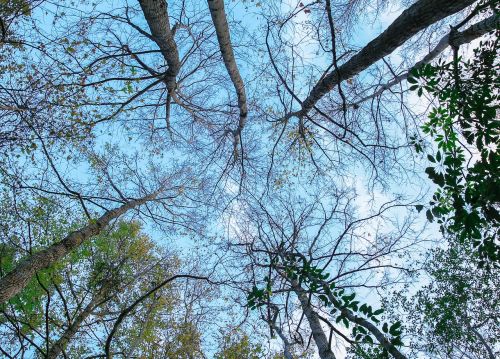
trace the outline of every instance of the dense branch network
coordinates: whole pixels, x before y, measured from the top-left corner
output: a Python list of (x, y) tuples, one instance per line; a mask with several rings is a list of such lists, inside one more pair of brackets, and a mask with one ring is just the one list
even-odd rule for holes
[[(0, 3), (0, 351), (4, 357), (125, 357), (306, 358), (337, 359), (346, 351), (349, 358), (411, 358), (426, 353), (446, 355), (470, 351), (473, 359), (496, 355), (494, 309), (500, 300), (492, 290), (498, 280), (482, 269), (476, 278), (468, 277), (478, 258), (468, 242), (446, 237), (439, 244), (419, 220), (428, 187), (420, 170), (425, 143), (415, 132), (438, 138), (437, 153), (426, 157), (436, 165), (427, 169), (435, 183), (450, 186), (440, 168), (455, 169), (455, 178), (465, 178), (479, 148), (482, 161), (490, 166), (480, 173), (493, 177), (498, 125), (490, 123), (498, 104), (496, 59), (499, 23), (498, 6), (493, 0), (414, 0), (384, 31), (360, 48), (353, 33), (366, 30), (368, 21), (378, 24), (390, 1), (380, 1), (375, 9), (368, 0), (232, 2), (220, 0), (140, 0), (120, 5), (57, 3), (40, 0), (16, 0)], [(411, 90), (429, 91), (429, 102), (443, 102), (425, 126), (426, 109), (420, 112), (407, 98)], [(467, 66), (460, 62), (461, 46), (487, 38), (488, 43)], [(495, 195), (476, 177), (487, 205), (481, 223), (497, 216)], [(438, 189), (426, 218), (442, 218), (449, 202)], [(418, 275), (428, 275), (431, 282), (410, 299), (408, 285), (419, 285)], [(489, 80), (482, 84), (466, 78), (471, 88), (462, 88), (461, 71)], [(441, 67), (432, 65), (438, 58), (446, 58), (451, 47), (451, 60)], [(479, 94), (482, 102), (464, 98)], [(275, 336), (281, 346), (268, 345)], [(464, 214), (464, 229), (472, 220)], [(438, 73), (446, 84), (439, 89)], [(464, 195), (472, 204), (477, 197)], [(450, 130), (462, 126), (458, 134)]]

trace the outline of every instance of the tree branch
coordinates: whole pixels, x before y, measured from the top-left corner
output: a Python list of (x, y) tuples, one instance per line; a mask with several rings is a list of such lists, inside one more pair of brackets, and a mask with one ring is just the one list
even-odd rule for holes
[(500, 25), (500, 17), (496, 14), (473, 25), (461, 32), (451, 32), (443, 37), (434, 48), (421, 60), (414, 65), (407, 71), (403, 74), (396, 77), (391, 81), (385, 84), (381, 85), (381, 88), (372, 94), (364, 97), (355, 103), (348, 105), (355, 108), (366, 101), (379, 96), (386, 90), (398, 84), (407, 79), (412, 69), (417, 68), (432, 61), (449, 46), (460, 46), (470, 42), (494, 30)]
[(229, 28), (226, 17), (223, 0), (208, 0), (208, 4), (214, 26), (216, 30), (217, 38), (224, 63), (235, 89), (238, 99), (238, 105), (240, 112), (238, 125), (236, 130), (232, 131), (234, 138), (234, 159), (237, 160), (238, 156), (238, 149), (241, 139), (241, 134), (246, 122), (248, 111), (247, 101), (244, 83), (241, 77), (235, 58), (231, 42)]
[(440, 1), (430, 0), (420, 0), (404, 11), (383, 33), (367, 44), (364, 48), (351, 58), (336, 71), (331, 72), (316, 84), (303, 103), (302, 109), (293, 115), (301, 117), (308, 113), (316, 104), (321, 98), (329, 92), (339, 83), (358, 74), (385, 56), (390, 54), (410, 38), (416, 34), (434, 23), (458, 12), (462, 10), (466, 7), (474, 3), (474, 0), (444, 0)]

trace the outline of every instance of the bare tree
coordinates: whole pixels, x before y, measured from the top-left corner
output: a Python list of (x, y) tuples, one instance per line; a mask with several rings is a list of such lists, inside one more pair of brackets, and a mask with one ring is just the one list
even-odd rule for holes
[[(243, 210), (244, 216), (239, 215), (235, 220), (234, 234), (227, 245), (227, 250), (236, 255), (235, 262), (245, 262), (245, 272), (248, 276), (248, 308), (259, 310), (261, 317), (269, 324), (271, 331), (277, 330), (280, 337), (286, 338), (286, 347), (305, 347), (308, 330), (303, 329), (303, 319), (307, 323), (321, 358), (335, 358), (334, 346), (358, 346), (368, 340), (396, 358), (406, 358), (399, 348), (401, 344), (398, 328), (401, 324), (385, 323), (384, 328), (392, 327), (391, 332), (382, 330), (379, 316), (383, 310), (372, 310), (372, 304), (354, 300), (355, 293), (368, 288), (379, 288), (394, 285), (405, 280), (403, 274), (410, 274), (413, 270), (394, 259), (418, 242), (411, 230), (411, 219), (407, 218), (398, 226), (378, 231), (375, 223), (387, 221), (388, 214), (405, 205), (396, 201), (388, 202), (366, 217), (356, 218), (351, 202), (355, 198), (348, 192), (325, 191), (321, 197), (317, 194), (309, 196), (303, 195), (299, 205), (292, 194), (274, 192), (269, 200), (248, 198), (239, 202), (239, 214)], [(339, 323), (349, 328), (349, 323), (354, 331), (350, 334), (345, 332)], [(385, 274), (379, 279), (374, 278), (373, 271)]]

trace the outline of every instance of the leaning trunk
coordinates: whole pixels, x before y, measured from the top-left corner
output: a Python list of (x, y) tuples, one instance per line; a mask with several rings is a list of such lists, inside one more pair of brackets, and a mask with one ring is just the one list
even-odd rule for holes
[(140, 5), (147, 23), (150, 29), (152, 37), (160, 49), (162, 55), (166, 62), (167, 62), (168, 68), (165, 74), (165, 81), (167, 85), (168, 91), (170, 93), (175, 89), (176, 83), (176, 77), (179, 72), (181, 65), (177, 48), (170, 25), (167, 4), (166, 0), (139, 0)]
[(300, 114), (303, 115), (313, 108), (320, 99), (340, 82), (352, 77), (358, 74), (379, 60), (388, 55), (417, 33), (436, 22), (441, 20), (462, 10), (466, 7), (473, 4), (476, 0), (420, 0), (407, 9), (381, 34), (369, 43), (360, 51), (335, 71), (324, 77), (316, 84), (308, 96), (303, 102)]
[(248, 111), (247, 101), (244, 83), (240, 74), (235, 58), (231, 42), (229, 29), (224, 8), (224, 0), (208, 0), (209, 9), (216, 32), (217, 38), (224, 63), (234, 87), (238, 98), (239, 116), (239, 121), (236, 130), (232, 131), (234, 138), (234, 158), (237, 159), (238, 155), (238, 147), (240, 143), (241, 135), (247, 119)]
[(0, 279), (0, 304), (4, 303), (23, 290), (36, 272), (48, 268), (91, 237), (98, 234), (113, 220), (124, 214), (129, 210), (152, 200), (162, 191), (160, 190), (140, 199), (130, 201), (115, 209), (107, 211), (106, 213), (96, 220), (91, 221), (88, 225), (76, 231), (72, 232), (61, 241), (56, 243), (45, 249), (27, 258), (21, 262), (9, 273)]

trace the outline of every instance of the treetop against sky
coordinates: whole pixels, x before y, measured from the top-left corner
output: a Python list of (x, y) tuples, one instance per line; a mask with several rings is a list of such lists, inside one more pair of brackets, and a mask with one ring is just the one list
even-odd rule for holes
[(85, 1), (5, 0), (0, 5), (0, 353), (7, 358), (453, 358), (494, 358), (498, 353), (498, 318), (499, 208), (498, 52), (499, 4), (492, 0), (378, 0), (256, 1), (190, 0)]

